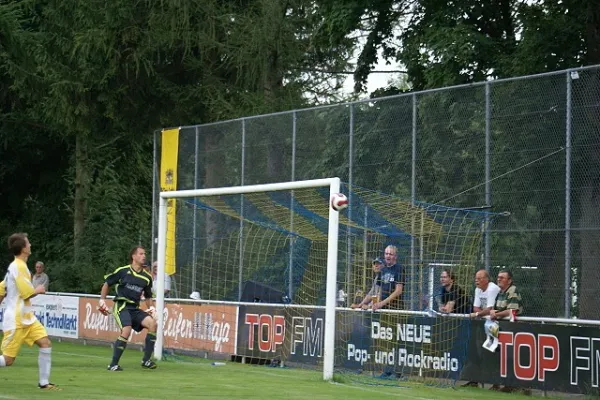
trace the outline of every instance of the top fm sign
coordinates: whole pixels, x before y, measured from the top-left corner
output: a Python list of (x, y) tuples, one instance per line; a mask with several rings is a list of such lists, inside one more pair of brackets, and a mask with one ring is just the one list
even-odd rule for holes
[[(527, 332), (500, 332), (498, 337), (500, 345), (500, 373), (501, 377), (507, 377), (509, 370), (509, 358), (513, 359), (512, 372), (517, 379), (525, 381), (531, 381), (536, 380), (543, 383), (548, 377), (548, 372), (558, 371), (561, 361), (561, 351), (558, 337), (551, 334), (535, 334)], [(577, 386), (582, 381), (587, 381), (588, 376), (592, 387), (597, 388), (600, 384), (600, 338), (579, 336), (569, 336), (569, 369), (570, 385)]]

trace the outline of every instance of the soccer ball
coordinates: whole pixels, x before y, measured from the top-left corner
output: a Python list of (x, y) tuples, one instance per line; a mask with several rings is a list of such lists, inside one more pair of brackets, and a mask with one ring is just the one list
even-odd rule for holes
[(331, 207), (336, 211), (340, 211), (348, 207), (348, 199), (344, 194), (340, 193), (337, 193), (332, 196), (331, 201)]

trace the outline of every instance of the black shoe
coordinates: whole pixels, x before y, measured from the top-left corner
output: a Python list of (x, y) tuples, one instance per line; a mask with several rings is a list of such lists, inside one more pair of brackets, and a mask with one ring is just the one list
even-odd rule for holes
[(460, 386), (462, 387), (479, 387), (479, 383), (474, 381), (470, 381), (466, 383), (462, 385)]
[(156, 363), (151, 360), (146, 360), (148, 361), (142, 361), (141, 366), (146, 369), (156, 369), (157, 367)]
[(45, 385), (38, 384), (39, 389), (49, 391), (58, 391), (63, 390), (56, 385), (52, 383), (49, 383)]
[(109, 365), (107, 368), (107, 370), (112, 371), (123, 371), (123, 369), (118, 365)]

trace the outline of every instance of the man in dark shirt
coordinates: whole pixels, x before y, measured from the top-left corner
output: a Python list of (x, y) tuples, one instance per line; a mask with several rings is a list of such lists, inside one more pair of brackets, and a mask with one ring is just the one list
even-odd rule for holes
[(440, 291), (439, 300), (439, 312), (450, 313), (467, 314), (471, 312), (471, 306), (469, 297), (463, 289), (454, 282), (456, 278), (453, 272), (449, 269), (444, 269), (440, 276), (440, 282), (442, 286)]
[[(379, 285), (381, 296), (379, 301), (373, 304), (373, 310), (386, 309), (402, 309), (403, 305), (402, 298), (405, 281), (403, 268), (397, 262), (397, 247), (393, 245), (388, 245), (385, 249), (384, 253), (385, 265), (380, 270), (380, 276), (377, 285)], [(381, 326), (387, 329), (395, 330), (402, 316), (395, 313), (383, 313), (380, 317)], [(395, 366), (385, 365), (383, 372), (379, 377), (383, 379), (394, 379), (401, 376), (401, 371), (396, 371)], [(378, 350), (388, 352), (392, 351), (398, 343), (394, 340), (382, 340), (376, 345)]]
[(385, 266), (380, 271), (380, 276), (378, 284), (380, 286), (381, 300), (373, 305), (373, 310), (382, 309), (382, 308), (399, 309), (403, 308), (402, 305), (402, 298), (405, 281), (403, 270), (401, 266), (397, 264), (397, 246), (390, 245), (386, 247), (384, 255), (385, 257)]
[[(146, 255), (143, 247), (137, 246), (132, 249), (130, 253), (131, 264), (118, 268), (106, 276), (101, 292), (98, 310), (107, 316), (108, 312), (105, 301), (111, 286), (115, 285), (116, 293), (114, 300), (113, 315), (120, 328), (121, 332), (114, 345), (112, 362), (107, 369), (111, 371), (123, 371), (118, 363), (127, 345), (132, 329), (139, 332), (145, 328), (147, 329), (147, 335), (145, 340), (144, 353), (141, 366), (146, 369), (156, 369), (156, 364), (150, 359), (154, 348), (157, 326), (154, 316), (156, 311), (152, 305), (152, 276), (143, 267)], [(147, 310), (140, 309), (139, 304), (143, 293)]]

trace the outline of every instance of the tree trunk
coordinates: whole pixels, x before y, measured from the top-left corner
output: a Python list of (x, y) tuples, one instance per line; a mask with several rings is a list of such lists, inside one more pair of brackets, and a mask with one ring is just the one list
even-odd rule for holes
[(74, 259), (76, 264), (80, 259), (86, 223), (87, 204), (90, 187), (89, 154), (87, 134), (78, 133), (76, 136), (75, 153), (74, 210)]
[(600, 8), (595, 0), (593, 1), (588, 1), (585, 21), (587, 22), (585, 35), (587, 48), (587, 64), (592, 65), (600, 63)]
[[(286, 155), (284, 147), (280, 144), (283, 138), (288, 132), (282, 131), (284, 124), (280, 124), (282, 125), (280, 129), (270, 129), (270, 142), (267, 148), (268, 153), (267, 158), (267, 175), (270, 182), (278, 182), (290, 180), (290, 175), (286, 174), (284, 170), (284, 159)], [(278, 51), (273, 49), (267, 63), (266, 73), (263, 86), (265, 98), (268, 100), (268, 104), (271, 104), (273, 109), (276, 109), (279, 100), (278, 95), (283, 85), (283, 79), (280, 71)]]

